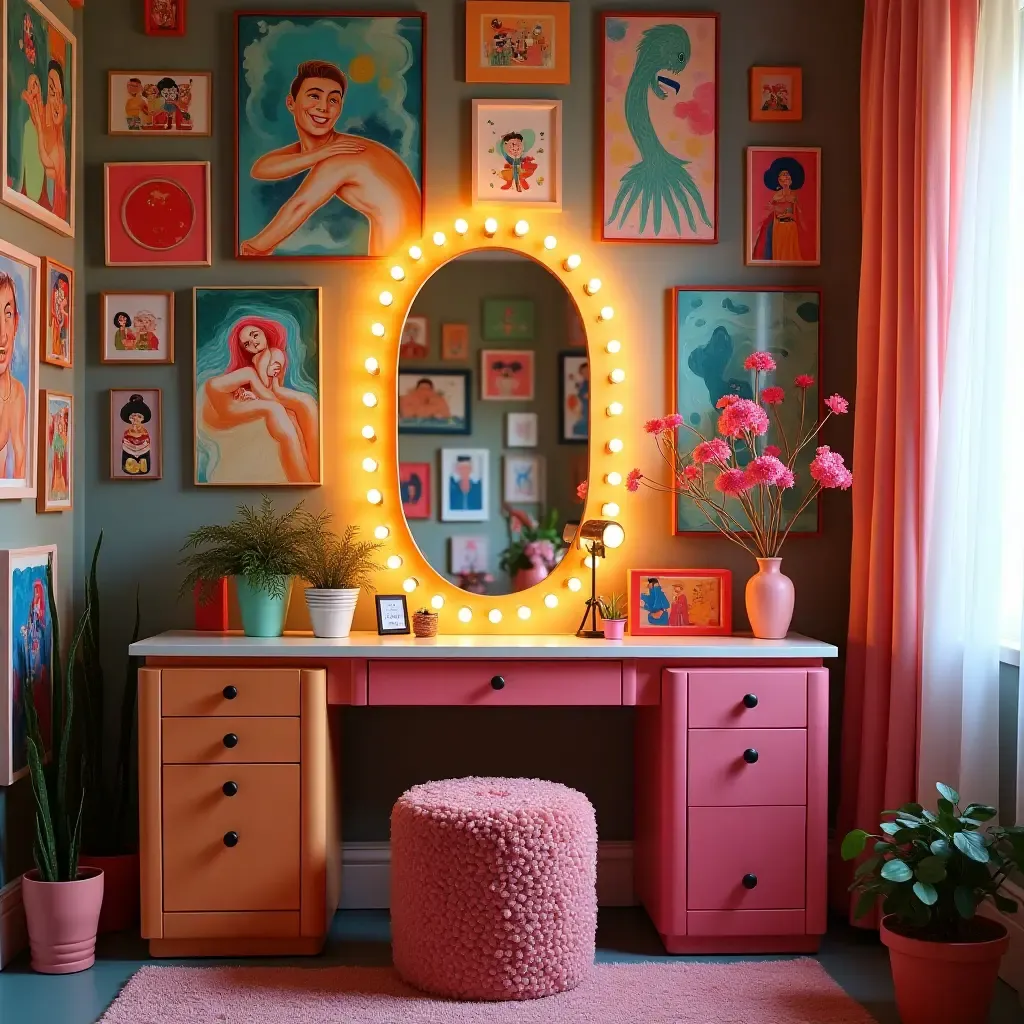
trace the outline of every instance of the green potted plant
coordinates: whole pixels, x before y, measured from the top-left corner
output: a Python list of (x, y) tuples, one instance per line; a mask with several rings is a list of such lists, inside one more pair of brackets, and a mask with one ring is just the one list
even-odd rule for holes
[(268, 496), (264, 495), (259, 508), (241, 504), (234, 520), (229, 524), (202, 527), (190, 533), (181, 551), (188, 552), (180, 563), (189, 569), (180, 589), (182, 594), (191, 593), (197, 583), (201, 585), (202, 599), (212, 594), (213, 581), (226, 577), (234, 580), (244, 632), (247, 636), (274, 637), (282, 634), (290, 600), (292, 577), (301, 572), (301, 553), (310, 539), (313, 519), (302, 511), (302, 501), (286, 512), (278, 514)]
[(1024, 827), (981, 827), (998, 813), (990, 806), (971, 803), (961, 809), (959, 793), (939, 782), (936, 812), (910, 802), (894, 811), (885, 811), (879, 835), (853, 829), (844, 839), (841, 853), (845, 860), (857, 859), (872, 844), (871, 854), (857, 866), (851, 890), (860, 893), (854, 916), (867, 915), (882, 900), (881, 939), (889, 948), (897, 1005), (903, 1024), (983, 1024), (987, 1021), (1000, 961), (1009, 944), (1006, 927), (976, 912), (987, 898), (1003, 913), (1015, 913), (1018, 904), (1001, 891), (1009, 875), (1024, 863)]
[(602, 597), (598, 599), (599, 608), (603, 622), (603, 629), (605, 638), (611, 640), (623, 640), (627, 616), (627, 608), (625, 596), (614, 594), (607, 598)]
[(562, 558), (565, 549), (561, 531), (558, 526), (559, 514), (557, 509), (551, 509), (547, 515), (537, 520), (520, 510), (505, 506), (508, 528), (508, 545), (500, 555), (499, 566), (511, 578), (514, 591), (522, 591), (543, 581)]

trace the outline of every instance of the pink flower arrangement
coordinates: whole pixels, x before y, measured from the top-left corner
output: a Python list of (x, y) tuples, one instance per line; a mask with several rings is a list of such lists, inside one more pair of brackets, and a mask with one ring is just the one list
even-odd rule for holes
[(824, 404), (832, 413), (837, 415), (846, 414), (849, 408), (849, 402), (838, 394), (834, 394), (826, 399)]
[(726, 441), (720, 438), (713, 438), (707, 441), (700, 442), (694, 449), (692, 455), (693, 462), (698, 465), (710, 463), (727, 466), (732, 457), (732, 449)]
[(645, 422), (644, 429), (648, 434), (658, 434), (664, 431), (665, 427), (665, 420), (662, 416), (662, 418), (651, 419)]
[(542, 565), (550, 568), (555, 560), (555, 549), (553, 543), (548, 540), (537, 540), (528, 542), (524, 547), (523, 552), (536, 568)]
[(739, 400), (737, 395), (733, 394), (725, 394), (716, 402), (716, 408), (720, 410), (724, 409), (733, 403)]
[(821, 446), (816, 449), (816, 455), (810, 466), (810, 475), (824, 489), (848, 489), (852, 483), (852, 474), (845, 464), (843, 456), (839, 453), (831, 450), (829, 446)]
[(814, 385), (814, 377), (806, 374), (801, 374), (796, 377), (794, 383), (797, 388), (802, 390), (806, 390)]
[(641, 482), (643, 478), (643, 474), (638, 469), (634, 468), (627, 473), (626, 487), (629, 492), (636, 492), (639, 488)]
[(770, 372), (776, 370), (777, 366), (774, 359), (769, 353), (761, 351), (757, 351), (748, 356), (744, 362), (744, 369), (749, 371)]
[(718, 431), (725, 437), (741, 439), (750, 434), (761, 436), (768, 432), (769, 426), (769, 416), (760, 405), (750, 399), (737, 399), (724, 408), (718, 422)]
[(725, 495), (737, 496), (754, 486), (742, 469), (733, 467), (723, 470), (717, 477), (714, 484), (715, 488)]
[(771, 386), (763, 389), (761, 393), (761, 400), (764, 405), (772, 405), (781, 404), (784, 400), (784, 389), (777, 386)]
[(764, 454), (778, 458), (782, 455), (781, 449), (777, 446), (773, 444), (765, 445)]

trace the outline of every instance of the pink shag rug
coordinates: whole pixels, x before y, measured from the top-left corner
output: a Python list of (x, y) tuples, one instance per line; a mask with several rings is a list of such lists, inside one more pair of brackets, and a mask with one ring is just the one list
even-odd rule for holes
[(692, 1024), (874, 1024), (874, 1019), (839, 987), (815, 960), (802, 960), (748, 963), (661, 963), (597, 964), (588, 978), (575, 990), (537, 1000), (500, 1002), (455, 1002), (433, 998), (405, 985), (391, 968), (230, 967), (226, 968), (144, 967), (131, 978), (100, 1024)]

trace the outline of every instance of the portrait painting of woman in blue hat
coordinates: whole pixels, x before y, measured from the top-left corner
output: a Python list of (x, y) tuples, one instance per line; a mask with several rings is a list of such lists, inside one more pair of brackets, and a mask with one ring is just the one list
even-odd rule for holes
[(820, 183), (821, 151), (816, 148), (801, 148), (749, 147), (747, 151), (747, 220), (746, 265), (795, 265), (812, 266), (820, 264)]

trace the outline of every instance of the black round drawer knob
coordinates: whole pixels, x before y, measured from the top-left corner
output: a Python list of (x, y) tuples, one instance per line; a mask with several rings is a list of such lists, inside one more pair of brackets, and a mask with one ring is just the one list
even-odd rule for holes
[(233, 781), (228, 781), (223, 784), (222, 789), (225, 796), (232, 797), (238, 793), (238, 784)]
[(234, 748), (238, 743), (239, 739), (236, 733), (228, 733), (223, 738), (223, 745), (227, 748)]
[(757, 876), (751, 872), (743, 876), (742, 883), (743, 887), (748, 890), (752, 890), (757, 886), (758, 882)]
[(759, 758), (759, 754), (757, 750), (752, 748), (749, 748), (743, 752), (743, 760), (748, 764), (753, 764), (757, 762)]
[(491, 685), (494, 690), (501, 690), (506, 686), (504, 678), (500, 675), (496, 675), (490, 681)]
[(224, 687), (222, 692), (223, 696), (226, 700), (232, 700), (236, 698), (238, 694), (237, 688), (233, 685), (229, 685)]
[(743, 696), (743, 704), (747, 709), (752, 709), (758, 706), (758, 697), (754, 694), (750, 693)]
[(232, 848), (238, 845), (239, 839), (238, 833), (234, 831), (228, 831), (223, 838), (223, 842), (226, 847)]

